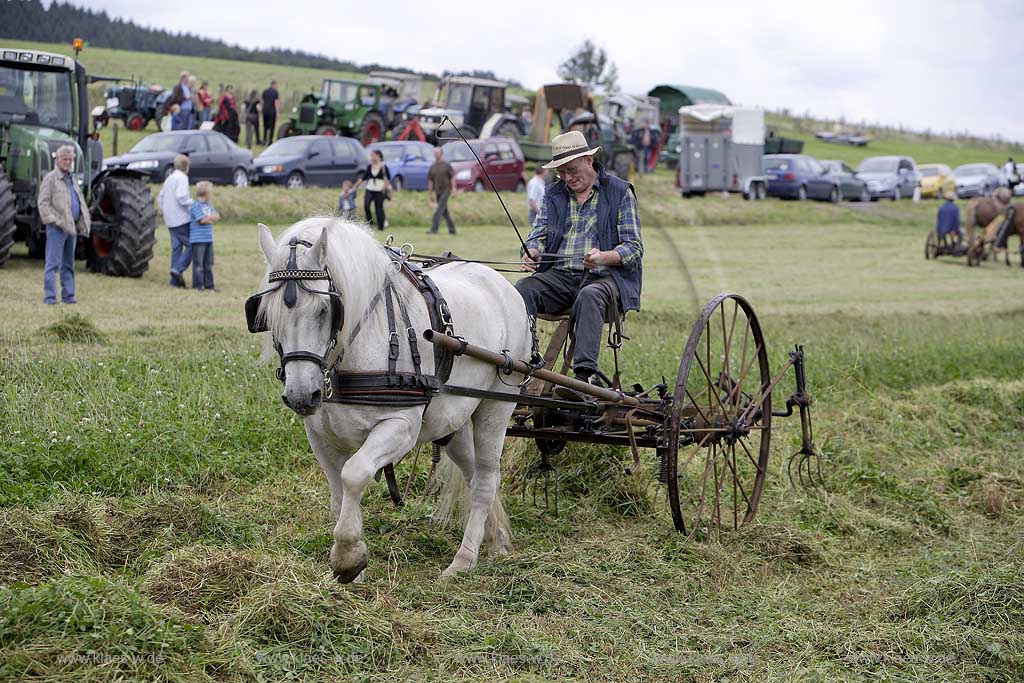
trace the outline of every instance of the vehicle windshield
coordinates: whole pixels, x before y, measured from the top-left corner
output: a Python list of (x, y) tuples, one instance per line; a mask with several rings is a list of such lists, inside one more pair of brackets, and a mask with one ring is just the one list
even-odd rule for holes
[(310, 141), (302, 139), (287, 139), (277, 141), (266, 149), (260, 156), (269, 156), (273, 155), (288, 156), (300, 155), (305, 154)]
[[(453, 142), (442, 147), (442, 154), (444, 159), (449, 162), (468, 161), (475, 161), (475, 157), (469, 147), (464, 142)], [(481, 147), (478, 142), (472, 145), (478, 156), (481, 152)]]
[(841, 163), (837, 161), (820, 161), (821, 164), (824, 170), (828, 171), (830, 173), (842, 173)]
[(922, 177), (935, 177), (939, 175), (938, 167), (922, 166), (918, 169)]
[(467, 84), (449, 84), (446, 108), (453, 109), (464, 112), (468, 111), (473, 89), (471, 85)]
[(329, 101), (340, 102), (350, 102), (355, 100), (357, 95), (358, 84), (335, 81), (323, 81), (321, 94), (323, 98)]
[(74, 103), (71, 72), (64, 70), (30, 70), (3, 63), (0, 67), (0, 122), (21, 123), (54, 127), (69, 132), (74, 130), (77, 119)]
[(370, 151), (379, 151), (382, 155), (386, 163), (395, 163), (401, 160), (403, 148), (402, 145), (383, 145), (371, 147)]
[(171, 152), (178, 151), (184, 147), (186, 136), (180, 135), (173, 135), (157, 133), (149, 136), (136, 143), (129, 151), (131, 153), (142, 153)]
[(990, 169), (984, 165), (964, 165), (955, 169), (954, 174), (956, 176), (971, 176), (984, 175), (988, 173)]
[(863, 160), (858, 167), (858, 172), (879, 173), (886, 172), (895, 173), (897, 169), (898, 163), (897, 159), (876, 157)]
[(790, 168), (790, 164), (788, 159), (774, 159), (764, 159), (764, 168), (767, 170), (786, 170)]

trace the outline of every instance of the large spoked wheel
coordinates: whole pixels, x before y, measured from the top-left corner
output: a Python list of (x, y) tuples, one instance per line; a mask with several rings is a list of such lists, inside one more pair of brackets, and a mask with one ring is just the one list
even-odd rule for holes
[(932, 231), (928, 235), (925, 248), (925, 256), (926, 260), (936, 258), (938, 254), (938, 238), (936, 232)]
[(757, 511), (764, 483), (770, 447), (771, 395), (762, 391), (770, 386), (768, 358), (761, 329), (752, 308), (744, 298), (734, 294), (721, 294), (707, 304), (693, 327), (680, 364), (667, 432), (668, 442), (665, 453), (668, 496), (675, 529), (689, 537), (714, 538), (723, 529), (735, 529), (754, 518)]

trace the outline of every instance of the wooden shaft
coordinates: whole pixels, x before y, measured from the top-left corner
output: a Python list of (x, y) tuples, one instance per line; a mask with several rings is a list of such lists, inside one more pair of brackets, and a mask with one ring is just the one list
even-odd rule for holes
[[(589, 395), (607, 402), (617, 403), (630, 406), (640, 406), (640, 401), (634, 397), (609, 389), (599, 387), (552, 371), (541, 369), (533, 370), (525, 361), (512, 359), (512, 371), (523, 374), (530, 374), (544, 381), (571, 389), (580, 393)], [(426, 340), (457, 355), (461, 354), (501, 367), (506, 365), (506, 357), (501, 354), (468, 344), (438, 331), (428, 329), (422, 334)]]

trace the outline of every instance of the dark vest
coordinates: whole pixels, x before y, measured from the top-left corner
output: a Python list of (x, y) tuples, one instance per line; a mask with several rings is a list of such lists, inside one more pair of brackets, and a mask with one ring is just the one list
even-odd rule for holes
[[(599, 248), (603, 251), (611, 250), (622, 241), (619, 236), (617, 221), (618, 209), (626, 192), (634, 192), (630, 184), (606, 173), (601, 165), (595, 162), (599, 183), (597, 230)], [(553, 254), (558, 252), (565, 232), (569, 215), (569, 191), (565, 183), (559, 180), (548, 186), (545, 195), (545, 206), (547, 221), (545, 240), (545, 253)], [(642, 259), (638, 259), (630, 270), (624, 267), (609, 267), (608, 270), (613, 277), (619, 290), (620, 303), (622, 310), (639, 310), (642, 279)], [(552, 262), (542, 262), (539, 267), (542, 272), (554, 266)]]

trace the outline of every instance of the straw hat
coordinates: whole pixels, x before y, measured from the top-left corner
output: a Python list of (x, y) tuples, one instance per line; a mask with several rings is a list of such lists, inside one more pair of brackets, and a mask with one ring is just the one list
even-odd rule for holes
[(593, 156), (601, 147), (590, 148), (584, 135), (579, 131), (570, 131), (554, 138), (551, 143), (552, 151), (552, 161), (542, 167), (546, 169), (555, 169), (576, 159), (583, 156)]

